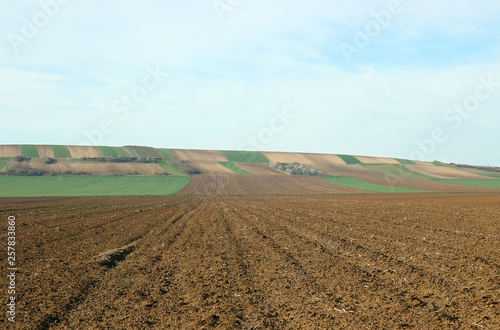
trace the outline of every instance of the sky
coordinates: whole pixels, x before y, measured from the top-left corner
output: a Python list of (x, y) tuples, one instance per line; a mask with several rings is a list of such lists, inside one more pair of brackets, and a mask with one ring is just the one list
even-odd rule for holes
[(359, 1), (353, 2), (330, 0), (292, 1), (260, 0), (193, 0), (187, 1), (157, 0), (131, 1), (25, 0), (0, 3), (0, 144), (135, 145), (171, 148), (305, 152), (362, 155), (500, 166), (500, 1), (421, 0)]

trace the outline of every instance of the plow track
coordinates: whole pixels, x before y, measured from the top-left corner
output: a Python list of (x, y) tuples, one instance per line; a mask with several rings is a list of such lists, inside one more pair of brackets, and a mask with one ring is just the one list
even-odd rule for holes
[[(250, 329), (273, 328), (285, 329), (388, 328), (500, 328), (499, 302), (500, 232), (497, 221), (500, 217), (500, 194), (420, 195), (381, 195), (377, 194), (320, 196), (218, 196), (231, 187), (233, 195), (242, 194), (234, 176), (212, 176), (212, 196), (0, 199), (0, 217), (15, 215), (17, 219), (19, 271), (17, 275), (17, 326), (21, 328), (53, 329), (74, 328), (179, 328), (188, 329), (231, 328)], [(0, 286), (8, 286), (5, 275), (0, 281)], [(6, 240), (6, 231), (2, 230), (1, 240)]]

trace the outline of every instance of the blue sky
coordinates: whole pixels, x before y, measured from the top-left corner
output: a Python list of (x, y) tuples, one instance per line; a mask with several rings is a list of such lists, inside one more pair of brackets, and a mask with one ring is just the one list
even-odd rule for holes
[[(261, 150), (340, 153), (435, 160), (500, 166), (499, 142), (500, 102), (500, 1), (358, 1), (354, 4), (341, 1), (313, 0), (309, 1), (217, 0), (168, 1), (162, 0), (129, 1), (25, 0), (0, 4), (0, 86), (1, 144), (66, 144), (145, 145), (158, 147), (212, 149), (247, 149), (252, 138)], [(161, 72), (161, 80), (125, 114), (116, 110), (121, 97), (141, 89), (152, 69)], [(448, 111), (465, 102), (472, 102), (474, 109), (462, 113)], [(291, 118), (278, 126), (271, 124), (284, 110)], [(348, 61), (343, 51), (346, 45), (358, 48)], [(366, 44), (355, 42), (363, 33)], [(436, 130), (447, 139), (435, 139)], [(481, 101), (475, 95), (478, 88), (482, 91)], [(214, 5), (229, 10), (218, 12)]]

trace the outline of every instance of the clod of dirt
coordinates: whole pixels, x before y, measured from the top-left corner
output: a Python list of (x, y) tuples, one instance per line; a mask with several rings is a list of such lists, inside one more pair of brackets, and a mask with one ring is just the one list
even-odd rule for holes
[(127, 245), (113, 250), (109, 250), (99, 254), (96, 258), (97, 262), (102, 266), (110, 268), (116, 267), (116, 263), (122, 261), (135, 249), (136, 243), (132, 243)]

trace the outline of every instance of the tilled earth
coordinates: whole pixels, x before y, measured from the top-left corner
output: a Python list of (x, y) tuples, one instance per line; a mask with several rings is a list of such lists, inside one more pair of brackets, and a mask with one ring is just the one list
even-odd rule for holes
[[(105, 328), (114, 329), (152, 328), (193, 329), (227, 328), (236, 329), (322, 329), (463, 328), (500, 329), (500, 194), (410, 195), (370, 195), (205, 197), (201, 196), (83, 198), (0, 199), (2, 255), (2, 265), (6, 265), (7, 216), (16, 216), (17, 254), (17, 328), (36, 329), (58, 328), (79, 329)], [(6, 309), (7, 276), (3, 275), (0, 282), (3, 291), (2, 304)], [(12, 326), (3, 316), (0, 326)]]

